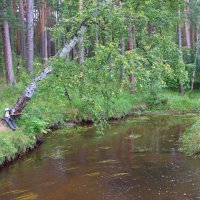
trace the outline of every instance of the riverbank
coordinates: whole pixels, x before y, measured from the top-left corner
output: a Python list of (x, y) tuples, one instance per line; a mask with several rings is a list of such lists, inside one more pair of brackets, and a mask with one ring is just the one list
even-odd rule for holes
[[(37, 135), (28, 133), (26, 132), (21, 128), (16, 131), (12, 131), (3, 125), (3, 129), (0, 132), (0, 167), (2, 167), (12, 162), (17, 159), (21, 158), (31, 151), (33, 150), (42, 144), (45, 139), (44, 135), (45, 136), (47, 132), (45, 133), (38, 133)], [(154, 112), (156, 111), (140, 112), (131, 112), (124, 116), (118, 117), (111, 117), (110, 119), (111, 121), (115, 120), (119, 120), (126, 117), (131, 116), (136, 116), (159, 115), (181, 115), (191, 113), (200, 113), (200, 110), (183, 110), (181, 111), (167, 111), (159, 112), (161, 111)], [(68, 128), (68, 132), (74, 131), (75, 124), (71, 122), (67, 123), (64, 125), (59, 122), (51, 125), (50, 125), (49, 129), (49, 133), (62, 128)], [(200, 140), (200, 134), (198, 134), (198, 140), (195, 139), (193, 140), (183, 137), (181, 142), (182, 143), (184, 138), (185, 142), (189, 142), (188, 145), (184, 145), (184, 150), (182, 147), (182, 151), (186, 153), (192, 155), (197, 153), (194, 153), (187, 152), (188, 147), (189, 148), (195, 152), (196, 151), (191, 143), (191, 140), (193, 144)], [(84, 124), (85, 126), (88, 122), (90, 124), (93, 122), (89, 121), (87, 122), (85, 121), (80, 121), (76, 123), (76, 125), (80, 126)], [(196, 128), (195, 130), (193, 127), (189, 130), (194, 131), (195, 134), (196, 132)], [(200, 148), (200, 147), (198, 147), (198, 153)], [(0, 123), (1, 127), (2, 123)]]
[[(69, 122), (75, 122), (80, 125), (83, 122), (90, 122), (94, 121), (91, 115), (90, 110), (85, 108), (82, 103), (75, 98), (73, 103), (66, 101), (65, 97), (63, 97), (58, 104), (58, 99), (53, 98), (49, 101), (50, 97), (43, 98), (41, 95), (37, 95), (30, 103), (17, 123), (20, 128), (15, 132), (8, 130), (0, 131), (0, 165), (7, 163), (24, 154), (37, 146), (38, 140), (42, 136), (55, 129), (67, 126)], [(102, 110), (103, 106), (101, 104), (101, 111), (96, 108), (95, 112), (102, 113), (102, 118), (104, 117), (108, 119), (115, 120), (131, 115), (169, 114), (175, 114), (198, 113), (200, 112), (200, 96), (196, 93), (189, 93), (184, 96), (182, 96), (174, 92), (164, 91), (160, 99), (156, 98), (152, 98), (152, 96), (141, 96), (137, 94), (131, 95), (128, 93), (123, 93), (119, 95), (117, 99), (114, 99), (112, 105), (110, 105), (109, 110)], [(9, 93), (12, 88), (7, 88), (7, 86), (0, 96), (0, 100), (2, 103), (0, 106), (0, 110), (2, 110), (6, 107), (10, 107), (14, 102), (14, 100), (20, 95), (20, 89), (14, 90), (12, 98)]]
[(196, 123), (195, 123), (187, 130), (185, 132), (181, 137), (180, 140), (181, 146), (180, 151), (181, 151), (189, 156), (199, 157), (200, 155), (200, 119), (198, 119)]

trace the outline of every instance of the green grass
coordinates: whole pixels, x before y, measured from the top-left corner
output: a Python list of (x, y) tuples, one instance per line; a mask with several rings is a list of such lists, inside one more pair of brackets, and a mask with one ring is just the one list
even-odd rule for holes
[(190, 156), (199, 156), (200, 154), (200, 118), (199, 118), (196, 123), (194, 123), (192, 127), (187, 130), (181, 137), (180, 140), (181, 146), (180, 151), (181, 151), (185, 153)]
[(35, 145), (36, 139), (34, 135), (28, 134), (21, 130), (17, 130), (19, 131), (13, 131), (1, 132), (0, 135), (0, 165), (4, 163), (6, 159), (8, 161), (9, 161), (15, 158), (18, 153), (25, 153), (28, 148), (32, 148)]
[(166, 104), (162, 105), (158, 105), (160, 106), (154, 108), (154, 109), (161, 110), (191, 110), (200, 109), (200, 94), (198, 91), (190, 92), (187, 93), (183, 96), (176, 92), (168, 91), (164, 91), (163, 94), (163, 98), (167, 99), (167, 100)]
[(0, 106), (0, 111), (3, 115), (3, 112), (4, 108), (9, 107), (10, 107), (14, 104), (16, 100), (19, 96), (21, 92), (20, 89), (17, 88), (13, 90), (13, 88), (11, 87), (4, 86), (0, 85), (0, 103), (1, 101)]

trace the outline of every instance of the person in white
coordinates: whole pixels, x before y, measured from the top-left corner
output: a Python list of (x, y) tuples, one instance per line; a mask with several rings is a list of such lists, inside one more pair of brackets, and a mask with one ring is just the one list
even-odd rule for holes
[(15, 121), (11, 118), (10, 114), (10, 110), (11, 109), (7, 108), (3, 111), (5, 112), (4, 117), (4, 119), (9, 127), (13, 130), (16, 130), (16, 126)]

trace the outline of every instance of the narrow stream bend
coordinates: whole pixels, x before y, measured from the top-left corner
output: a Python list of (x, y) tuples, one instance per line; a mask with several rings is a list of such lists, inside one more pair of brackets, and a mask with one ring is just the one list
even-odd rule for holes
[(180, 116), (151, 116), (134, 118), (130, 118), (125, 121), (111, 123), (111, 126), (106, 130), (103, 137), (99, 137), (95, 136), (93, 127), (78, 134), (69, 134), (62, 131), (59, 133), (48, 136), (45, 143), (32, 154), (10, 166), (0, 171), (0, 200), (107, 200), (135, 200), (139, 199), (148, 200), (169, 200), (200, 199), (200, 160), (187, 157), (177, 151), (178, 147), (178, 138), (184, 131), (188, 127), (195, 121), (196, 115), (184, 115)]

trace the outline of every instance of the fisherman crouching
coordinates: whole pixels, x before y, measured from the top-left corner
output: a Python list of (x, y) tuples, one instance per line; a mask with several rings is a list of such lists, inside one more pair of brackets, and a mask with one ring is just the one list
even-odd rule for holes
[(15, 122), (12, 118), (10, 113), (10, 109), (8, 108), (7, 107), (4, 111), (5, 115), (4, 113), (4, 118), (3, 118), (6, 122), (9, 127), (13, 130), (16, 130), (17, 127)]

